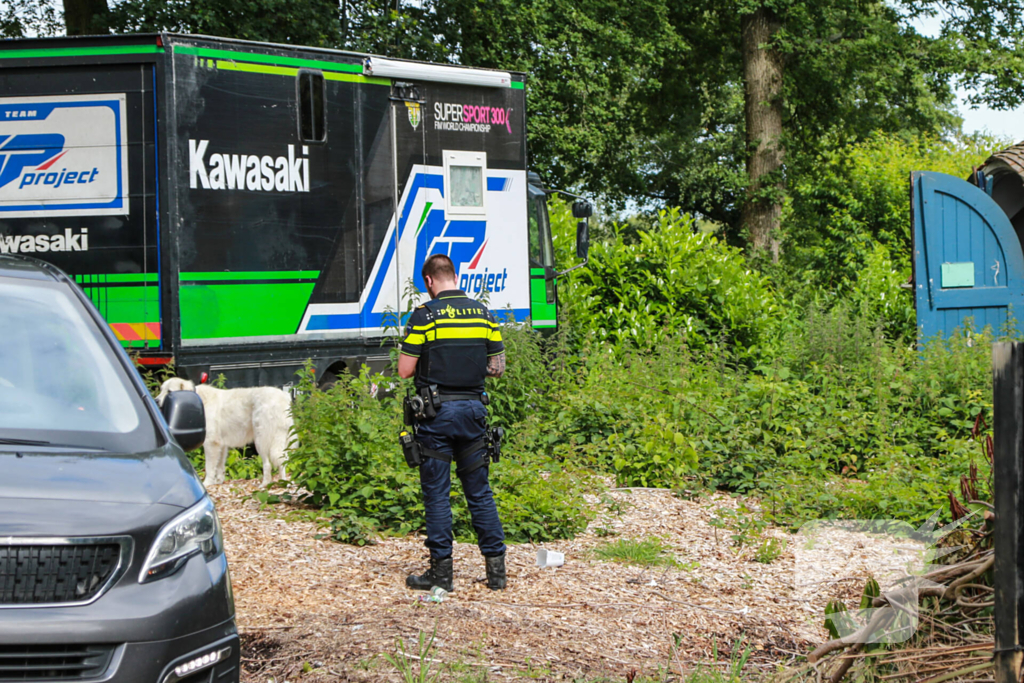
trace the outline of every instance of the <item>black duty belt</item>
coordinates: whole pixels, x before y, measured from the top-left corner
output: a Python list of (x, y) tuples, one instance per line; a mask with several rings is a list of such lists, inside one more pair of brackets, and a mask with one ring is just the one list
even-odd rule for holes
[[(488, 464), (489, 460), (486, 453), (471, 464), (466, 467), (465, 463), (468, 458), (478, 451), (486, 449), (488, 443), (484, 437), (464, 447), (455, 453), (456, 469), (456, 473), (460, 476), (474, 471)], [(420, 451), (422, 455), (450, 464), (454, 457), (435, 450), (426, 448), (421, 446)], [(448, 399), (451, 400), (468, 400), (466, 399)]]
[(470, 393), (439, 393), (439, 400), (443, 403), (453, 401), (471, 400), (484, 401), (481, 393)]

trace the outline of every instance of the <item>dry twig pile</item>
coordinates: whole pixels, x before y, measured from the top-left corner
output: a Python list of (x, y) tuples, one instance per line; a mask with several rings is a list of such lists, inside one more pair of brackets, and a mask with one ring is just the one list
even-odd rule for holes
[[(952, 517), (961, 527), (943, 541), (948, 563), (881, 594), (867, 586), (860, 605), (864, 623), (859, 628), (833, 634), (834, 638), (816, 648), (808, 655), (807, 663), (778, 676), (776, 681), (827, 681), (837, 683), (852, 673), (855, 680), (893, 681), (897, 683), (952, 683), (970, 681), (991, 681), (993, 633), (991, 569), (995, 560), (992, 545), (992, 505), (979, 499), (977, 468), (972, 465), (970, 475), (961, 480), (961, 494), (968, 504), (984, 514), (974, 515), (951, 491), (949, 495)], [(841, 612), (831, 617), (835, 623), (843, 618)], [(986, 444), (986, 453), (991, 454), (990, 438)]]

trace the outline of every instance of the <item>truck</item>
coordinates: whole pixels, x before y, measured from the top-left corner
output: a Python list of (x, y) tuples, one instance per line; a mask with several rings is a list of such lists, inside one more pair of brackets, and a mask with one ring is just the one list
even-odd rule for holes
[[(139, 35), (0, 41), (0, 254), (20, 254), (49, 261), (71, 275), (100, 310), (122, 344), (143, 366), (174, 366), (176, 373), (197, 382), (223, 373), (229, 386), (288, 385), (309, 359), (321, 384), (364, 365), (382, 369), (408, 309), (427, 298), (419, 271), (427, 255), (445, 252), (455, 264), (460, 289), (485, 300), (498, 317), (550, 331), (557, 325), (557, 283), (545, 188), (527, 166), (525, 74), (418, 62), (343, 51), (167, 33)], [(586, 261), (588, 203), (576, 202), (573, 212), (579, 218), (577, 256)]]

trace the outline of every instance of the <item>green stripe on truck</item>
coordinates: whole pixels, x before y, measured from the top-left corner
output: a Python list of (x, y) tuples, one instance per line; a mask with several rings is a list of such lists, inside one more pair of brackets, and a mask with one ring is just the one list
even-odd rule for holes
[(74, 276), (75, 281), (85, 287), (95, 287), (102, 286), (106, 283), (158, 283), (158, 273), (117, 273), (115, 274), (78, 274)]
[[(158, 273), (110, 273), (106, 274), (77, 274), (72, 276), (97, 308), (109, 325), (126, 323), (134, 325), (149, 323), (161, 323), (158, 280)], [(121, 340), (121, 345), (127, 348), (159, 348), (160, 339), (142, 340)]]
[(23, 49), (19, 50), (0, 50), (0, 59), (37, 58), (51, 58), (75, 56), (117, 55), (136, 54), (162, 54), (164, 49), (155, 45), (130, 45), (126, 46), (84, 47)]
[(179, 277), (179, 282), (227, 281), (231, 280), (252, 281), (297, 280), (316, 280), (319, 276), (319, 271), (213, 271), (211, 272), (180, 272)]
[[(223, 283), (225, 273), (218, 273), (216, 279), (223, 281), (216, 284), (196, 281), (192, 284), (183, 282), (179, 288), (182, 339), (204, 339), (289, 335), (296, 334), (316, 281), (295, 282)], [(296, 271), (302, 273), (311, 273), (315, 277), (316, 271)], [(254, 279), (249, 276), (238, 279)], [(262, 272), (263, 280), (267, 274)]]
[(206, 48), (183, 45), (175, 45), (173, 49), (175, 54), (191, 55), (200, 57), (231, 60), (279, 66), (302, 67), (339, 72), (355, 73), (360, 75), (364, 72), (362, 64), (349, 64), (318, 60), (299, 58)]

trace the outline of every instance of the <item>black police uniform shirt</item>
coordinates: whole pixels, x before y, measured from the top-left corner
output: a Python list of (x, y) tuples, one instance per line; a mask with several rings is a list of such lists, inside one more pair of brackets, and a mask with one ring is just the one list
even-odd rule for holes
[(504, 352), (500, 329), (490, 311), (482, 304), (468, 297), (461, 290), (449, 290), (440, 293), (438, 297), (415, 309), (410, 316), (401, 348), (402, 354), (418, 358), (415, 380), (418, 389), (435, 383), (442, 392), (484, 392), (488, 359)]

